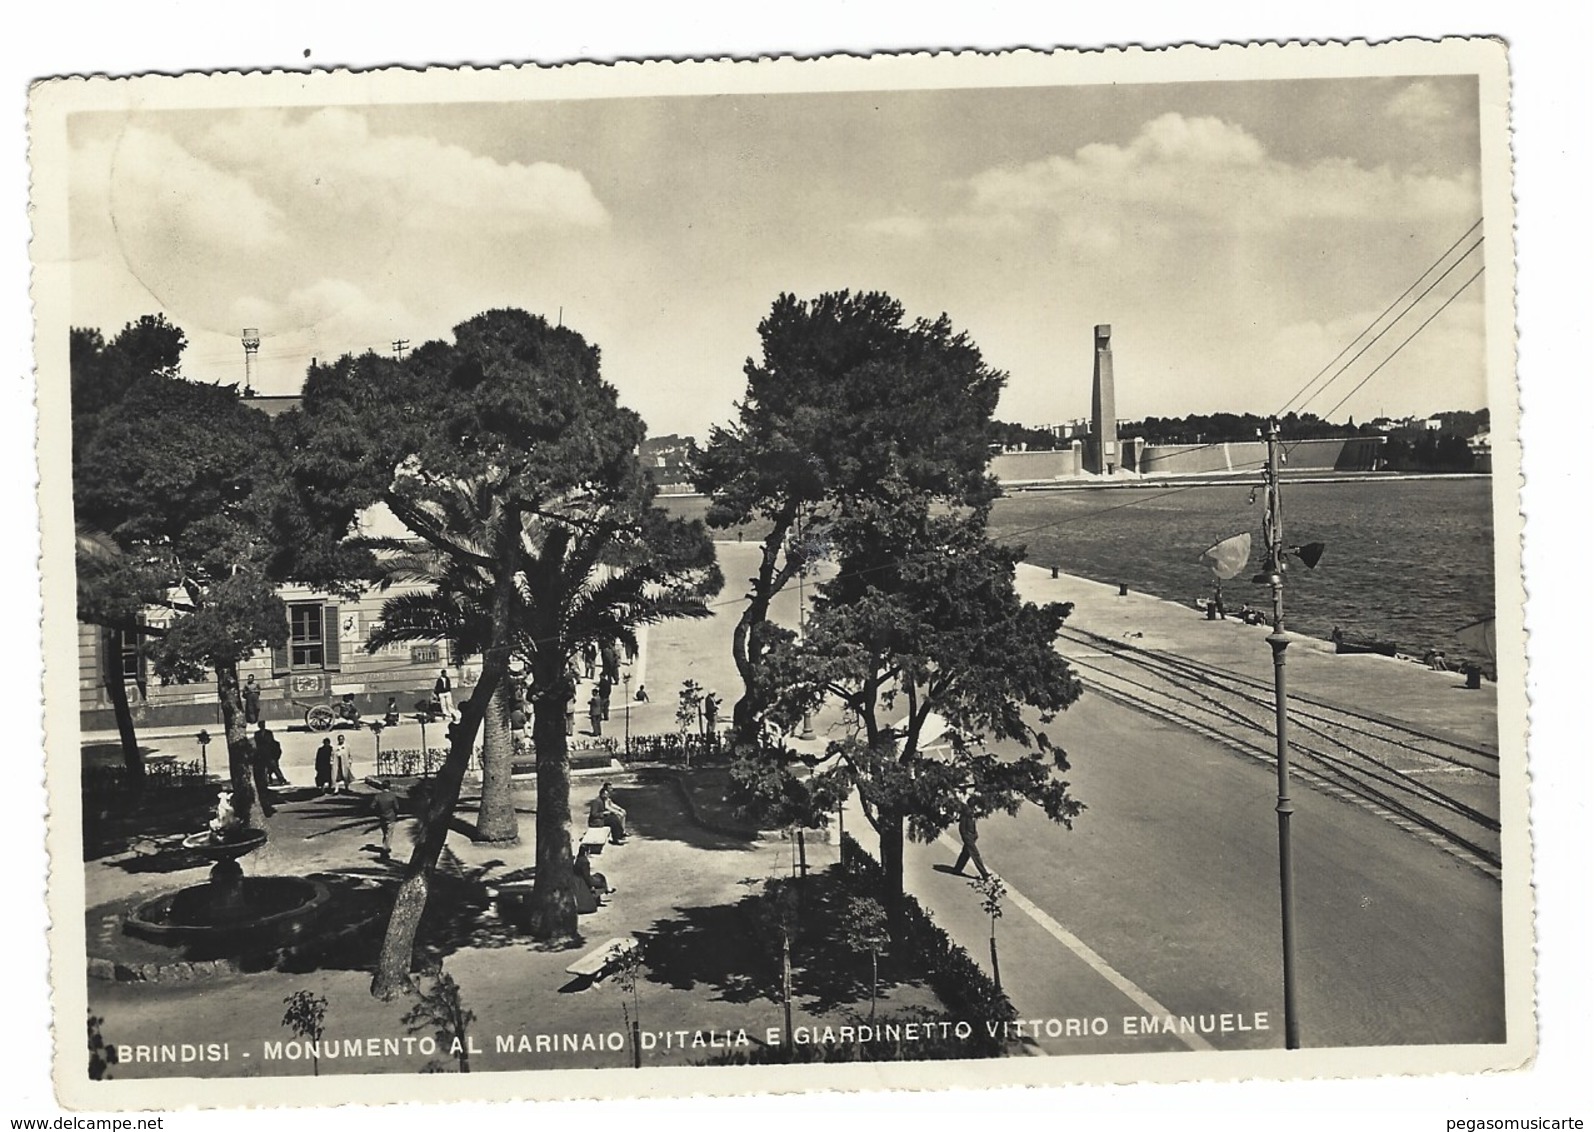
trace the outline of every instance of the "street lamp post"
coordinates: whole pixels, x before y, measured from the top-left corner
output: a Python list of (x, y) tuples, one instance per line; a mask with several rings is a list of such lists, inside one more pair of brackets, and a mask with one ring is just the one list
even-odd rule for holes
[(1275, 697), (1277, 792), (1276, 810), (1278, 829), (1282, 952), (1286, 1049), (1298, 1049), (1300, 1044), (1295, 981), (1295, 916), (1293, 886), (1293, 867), (1290, 820), (1295, 808), (1290, 795), (1286, 667), (1286, 652), (1289, 640), (1283, 629), (1283, 582), (1285, 553), (1280, 492), (1279, 428), (1276, 420), (1268, 421), (1267, 509), (1264, 518), (1264, 538), (1267, 549), (1266, 578), (1273, 595), (1273, 628), (1267, 639), (1273, 654)]
[[(807, 559), (808, 549), (802, 538), (800, 525), (798, 531), (798, 549), (803, 558), (797, 574), (799, 599), (797, 637), (800, 646), (805, 640), (805, 578), (807, 571)], [(815, 736), (810, 710), (805, 709), (802, 715), (799, 739), (804, 741), (813, 740)]]
[(630, 719), (632, 699), (629, 689), (631, 678), (631, 673), (628, 667), (622, 677), (625, 699), (624, 730), (625, 728), (624, 749), (628, 758), (630, 754)]

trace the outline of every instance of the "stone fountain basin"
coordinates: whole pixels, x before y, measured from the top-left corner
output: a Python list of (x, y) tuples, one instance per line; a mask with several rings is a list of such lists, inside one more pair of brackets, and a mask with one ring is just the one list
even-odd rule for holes
[(245, 829), (237, 834), (219, 841), (208, 831), (202, 831), (186, 837), (182, 842), (184, 848), (214, 862), (235, 860), (261, 847), (268, 840), (266, 831), (258, 829)]
[(284, 877), (243, 877), (224, 885), (208, 882), (187, 887), (149, 901), (128, 914), (123, 926), (126, 933), (154, 942), (191, 948), (196, 954), (225, 954), (245, 946), (254, 949), (276, 947), (291, 942), (304, 934), (331, 898), (330, 889), (323, 883), (308, 878)]

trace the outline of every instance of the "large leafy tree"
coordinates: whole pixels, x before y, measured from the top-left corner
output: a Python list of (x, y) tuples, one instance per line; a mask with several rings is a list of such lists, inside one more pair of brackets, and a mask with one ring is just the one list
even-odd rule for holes
[[(473, 603), (487, 612), (481, 674), (461, 713), (445, 763), (434, 782), (422, 832), (396, 897), (372, 990), (383, 997), (408, 984), (415, 936), (477, 732), (518, 651), (529, 658), (533, 674), (538, 776), (536, 931), (548, 937), (575, 933), (564, 709), (570, 693), (564, 670), (572, 650), (589, 637), (576, 613), (589, 607), (596, 632), (618, 638), (628, 610), (633, 623), (645, 619), (643, 605), (590, 600), (604, 587), (596, 572), (607, 552), (648, 529), (646, 486), (635, 454), (644, 426), (599, 376), (599, 353), (578, 334), (520, 310), (494, 310), (456, 326), (453, 343), (427, 342), (402, 363), (368, 354), (311, 370), (300, 414), (290, 415), (297, 435), (299, 480), (329, 513), (346, 514), (381, 503), (443, 564), (441, 597), (460, 610)], [(677, 597), (669, 570), (650, 565), (637, 575), (638, 599), (662, 603)], [(475, 501), (471, 508), (450, 506), (463, 492)], [(700, 528), (696, 542), (712, 551)], [(659, 603), (658, 615), (676, 611)]]
[(759, 327), (763, 354), (745, 364), (747, 386), (733, 423), (712, 429), (706, 448), (694, 457), (694, 480), (710, 498), (709, 525), (722, 528), (760, 520), (768, 526), (747, 601), (733, 634), (733, 654), (745, 690), (733, 710), (733, 728), (744, 744), (756, 739), (759, 718), (778, 693), (764, 660), (789, 637), (768, 619), (772, 599), (814, 561), (822, 533), (847, 501), (871, 495), (891, 477), (956, 506), (984, 506), (995, 496), (995, 485), (986, 472), (991, 417), (1005, 377), (985, 364), (976, 346), (945, 318), (909, 321), (901, 304), (886, 294), (838, 292), (807, 300), (781, 294)]
[(996, 544), (985, 535), (983, 514), (935, 512), (899, 481), (879, 497), (848, 509), (838, 522), (839, 570), (820, 586), (804, 641), (781, 646), (770, 658), (771, 673), (783, 686), (772, 714), (788, 722), (830, 697), (842, 703), (856, 724), (855, 734), (829, 748), (839, 768), (819, 775), (815, 787), (836, 774), (857, 785), (865, 814), (879, 836), (882, 864), (893, 892), (902, 893), (904, 836), (928, 841), (957, 821), (962, 805), (972, 804), (978, 814), (1015, 810), (1028, 799), (1055, 820), (1069, 825), (1082, 808), (1058, 774), (1068, 769), (1067, 757), (1032, 720), (1044, 725), (1080, 695), (1080, 682), (1054, 646), (1068, 606), (1021, 602), (1014, 587), (1014, 567), (1022, 552)]
[(239, 664), (260, 648), (282, 643), (287, 635), (286, 611), (275, 590), (286, 580), (303, 580), (327, 586), (341, 585), (364, 564), (359, 555), (316, 533), (289, 481), (270, 418), (239, 397), (235, 387), (199, 383), (179, 376), (182, 333), (155, 315), (132, 324), (107, 348), (97, 332), (75, 332), (72, 345), (74, 400), (74, 504), (79, 527), (80, 615), (124, 630), (135, 610), (152, 610), (164, 624), (158, 629), (138, 627), (160, 680), (191, 682), (213, 673), (227, 742), (234, 808), (244, 821), (258, 821), (255, 804), (264, 782), (244, 722), (237, 671)]
[[(130, 557), (105, 532), (80, 524), (76, 547), (77, 619), (98, 629), (102, 680), (113, 709), (129, 783), (136, 791), (143, 784), (144, 768), (121, 664), (121, 642), (136, 641), (149, 632), (143, 615), (150, 604), (163, 598), (164, 571), (152, 569), (148, 554)], [(158, 315), (147, 315), (128, 325), (109, 344), (97, 328), (71, 328), (69, 352), (74, 473), (80, 472), (78, 460), (89, 448), (103, 421), (141, 377), (177, 375), (186, 341), (182, 331)]]

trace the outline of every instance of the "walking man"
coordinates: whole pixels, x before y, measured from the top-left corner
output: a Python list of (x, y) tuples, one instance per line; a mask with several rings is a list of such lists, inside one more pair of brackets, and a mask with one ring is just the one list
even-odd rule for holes
[(452, 694), (452, 683), (448, 673), (446, 669), (440, 670), (440, 674), (434, 685), (434, 695), (438, 702), (439, 714), (447, 718), (451, 722), (458, 718)]
[(392, 831), (398, 819), (399, 811), (398, 800), (387, 781), (381, 779), (377, 784), (377, 791), (371, 799), (371, 806), (379, 822), (382, 832), (382, 845), (380, 854), (383, 860), (390, 859)]
[(603, 717), (603, 704), (599, 692), (595, 687), (589, 698), (588, 711), (591, 733), (595, 737), (601, 736), (601, 729)]
[(989, 873), (983, 862), (977, 845), (978, 835), (977, 819), (971, 798), (964, 803), (958, 826), (958, 830), (962, 845), (962, 850), (952, 871), (962, 874), (967, 864), (972, 860), (981, 878), (987, 878)]
[(255, 739), (256, 755), (266, 774), (269, 783), (273, 785), (288, 785), (280, 765), (280, 761), (283, 753), (279, 742), (269, 728), (266, 722), (261, 720)]

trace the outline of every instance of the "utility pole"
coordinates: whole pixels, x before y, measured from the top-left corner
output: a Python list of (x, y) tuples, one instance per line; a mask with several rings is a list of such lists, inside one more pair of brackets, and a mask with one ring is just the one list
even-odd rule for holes
[(405, 339), (397, 339), (392, 342), (392, 347), (398, 359), (402, 361), (405, 353), (409, 345), (409, 340)]
[(1286, 651), (1289, 641), (1283, 629), (1283, 586), (1286, 549), (1284, 545), (1280, 483), (1279, 427), (1276, 418), (1268, 423), (1267, 507), (1262, 524), (1267, 557), (1265, 575), (1273, 596), (1273, 629), (1267, 639), (1273, 654), (1276, 713), (1277, 770), (1277, 798), (1283, 975), (1286, 1049), (1300, 1048), (1295, 979), (1295, 919), (1290, 819), (1295, 809), (1290, 796), (1286, 669)]
[[(800, 646), (805, 640), (805, 601), (804, 584), (808, 566), (808, 546), (803, 538), (801, 520), (799, 516), (796, 528), (796, 539), (798, 551), (802, 558), (797, 577), (798, 583), (798, 614), (797, 641)], [(804, 741), (813, 740), (815, 736), (812, 720), (811, 710), (803, 710), (801, 728), (798, 738)]]

